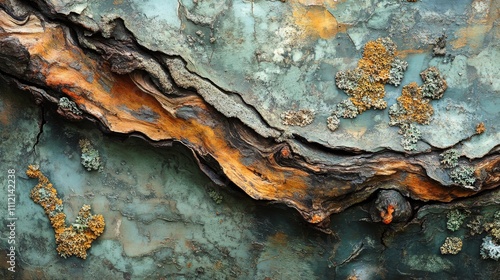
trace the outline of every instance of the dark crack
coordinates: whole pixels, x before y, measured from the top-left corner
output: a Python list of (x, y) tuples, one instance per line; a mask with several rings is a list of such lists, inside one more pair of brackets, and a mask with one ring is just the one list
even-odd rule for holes
[(41, 104), (40, 107), (40, 113), (41, 117), (38, 124), (39, 126), (39, 130), (36, 137), (36, 140), (32, 147), (34, 153), (36, 150), (36, 146), (39, 144), (41, 136), (42, 136), (43, 132), (43, 128), (44, 126), (47, 122), (45, 118), (45, 110), (43, 104)]

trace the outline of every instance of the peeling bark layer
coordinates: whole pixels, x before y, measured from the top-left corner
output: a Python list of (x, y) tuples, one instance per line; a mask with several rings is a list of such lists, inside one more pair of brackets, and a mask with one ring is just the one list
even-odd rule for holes
[[(209, 81), (187, 70), (185, 62), (179, 57), (144, 51), (136, 44), (131, 36), (119, 39), (102, 37), (98, 35), (84, 36), (84, 28), (56, 22), (32, 13), (20, 19), (0, 9), (0, 72), (38, 97), (54, 103), (64, 96), (74, 101), (87, 118), (98, 121), (109, 131), (122, 134), (139, 134), (154, 143), (180, 142), (192, 150), (205, 173), (217, 183), (232, 182), (253, 198), (281, 202), (295, 208), (311, 223), (320, 223), (328, 217), (366, 199), (379, 189), (394, 189), (415, 200), (448, 202), (458, 198), (471, 196), (500, 185), (500, 155), (493, 153), (472, 162), (476, 179), (474, 190), (447, 183), (432, 173), (438, 166), (438, 150), (407, 157), (403, 154), (387, 151), (372, 153), (325, 148), (306, 141), (280, 138), (281, 130), (259, 124), (260, 129), (252, 128), (251, 118), (245, 120), (245, 114), (254, 112), (251, 106), (220, 89)], [(227, 108), (218, 108), (209, 100), (222, 97), (227, 99)], [(309, 154), (321, 153), (323, 158), (336, 159), (329, 161), (310, 160)], [(68, 111), (58, 110), (73, 119)]]

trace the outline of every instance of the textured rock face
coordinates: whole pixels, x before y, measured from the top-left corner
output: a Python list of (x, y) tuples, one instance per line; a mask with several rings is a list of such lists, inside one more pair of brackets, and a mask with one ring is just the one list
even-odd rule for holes
[[(233, 183), (255, 199), (279, 201), (297, 209), (308, 222), (318, 223), (356, 203), (363, 201), (380, 188), (391, 188), (414, 200), (447, 202), (498, 187), (500, 183), (500, 157), (496, 148), (500, 141), (498, 83), (498, 68), (492, 67), (492, 57), (498, 57), (498, 32), (493, 32), (498, 3), (493, 1), (477, 6), (475, 1), (458, 1), (465, 8), (459, 13), (469, 21), (455, 21), (458, 10), (439, 19), (433, 9), (447, 9), (446, 5), (400, 2), (383, 12), (379, 6), (358, 5), (344, 1), (296, 1), (255, 3), (243, 1), (214, 1), (210, 4), (187, 1), (172, 1), (159, 6), (131, 1), (116, 1), (113, 5), (97, 1), (36, 1), (32, 7), (13, 1), (4, 1), (0, 15), (1, 73), (20, 87), (34, 94), (37, 100), (59, 104), (63, 97), (69, 100), (58, 112), (74, 120), (83, 117), (97, 121), (108, 131), (128, 135), (139, 135), (156, 144), (180, 142), (193, 151), (202, 170), (217, 184)], [(346, 96), (335, 85), (335, 73), (350, 69), (359, 60), (358, 67), (373, 74), (362, 76), (365, 84), (377, 84), (378, 90), (373, 100), (363, 100), (363, 94), (356, 92), (354, 105), (363, 113), (353, 119), (327, 119), (338, 104), (345, 104)], [(418, 94), (432, 98), (441, 97), (425, 115), (425, 127), (410, 123), (407, 130), (389, 126), (388, 107), (411, 97), (412, 84)], [(459, 153), (457, 173), (440, 164), (440, 154), (452, 147)], [(446, 23), (448, 54), (442, 56), (443, 42), (439, 40), (440, 56), (432, 57), (432, 47), (440, 37)], [(284, 117), (290, 112), (312, 112), (296, 124)], [(408, 70), (398, 72), (394, 86), (384, 85), (399, 68)], [(417, 16), (438, 24), (428, 27), (415, 20)], [(374, 34), (365, 34), (359, 29), (366, 23)], [(475, 130), (481, 122), (484, 126), (481, 134)], [(421, 112), (408, 107), (405, 112)], [(399, 59), (393, 58), (397, 46)], [(365, 57), (360, 59), (364, 45)], [(410, 101), (400, 106), (412, 106)], [(361, 18), (368, 13), (370, 20)], [(411, 82), (423, 85), (421, 89)]]
[[(140, 279), (160, 278), (211, 279), (384, 279), (419, 278), (447, 279), (456, 274), (466, 279), (493, 279), (499, 274), (500, 216), (499, 159), (499, 96), (498, 0), (376, 1), (292, 0), (282, 1), (204, 0), (26, 1), (0, 0), (0, 162), (16, 172), (16, 238), (17, 278), (53, 278), (73, 274), (75, 278)], [(35, 162), (54, 184), (72, 228), (87, 237), (58, 233), (64, 229), (63, 213), (46, 214), (30, 198), (30, 190), (36, 182), (24, 176), (25, 167)], [(7, 224), (6, 207), (0, 207), (0, 223)], [(89, 206), (104, 219), (89, 219)], [(56, 246), (64, 257), (73, 254), (87, 259), (59, 257)], [(10, 248), (4, 233), (0, 248)], [(0, 279), (13, 277), (2, 269)]]

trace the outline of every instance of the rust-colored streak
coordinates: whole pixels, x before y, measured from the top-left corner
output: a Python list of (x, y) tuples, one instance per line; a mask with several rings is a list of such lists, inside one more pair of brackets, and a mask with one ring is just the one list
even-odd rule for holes
[(395, 209), (393, 205), (389, 204), (386, 210), (382, 210), (380, 214), (381, 218), (382, 218), (382, 222), (385, 224), (389, 224), (392, 222), (393, 218), (393, 214)]
[[(493, 27), (495, 23), (500, 17), (500, 1), (475, 0), (471, 3), (471, 7), (468, 13), (468, 25), (457, 30), (455, 33), (456, 40), (451, 41), (451, 46), (455, 49), (463, 48), (467, 46), (473, 49), (477, 49), (483, 46), (483, 43), (486, 35)], [(500, 38), (498, 31), (495, 35), (499, 40)]]
[[(225, 175), (254, 198), (274, 200), (290, 199), (297, 195), (304, 197), (307, 189), (307, 173), (298, 169), (286, 169), (265, 161), (253, 160), (253, 164), (247, 166), (240, 151), (229, 144), (224, 124), (220, 123), (211, 126), (203, 124), (202, 119), (211, 119), (212, 122), (220, 122), (201, 98), (194, 96), (179, 106), (199, 106), (202, 115), (198, 116), (201, 120), (177, 118), (164, 108), (176, 103), (165, 97), (155, 97), (140, 90), (128, 76), (114, 74), (106, 64), (100, 64), (90, 59), (78, 48), (68, 42), (62, 28), (48, 25), (43, 33), (18, 34), (12, 35), (18, 37), (22, 44), (27, 46), (31, 56), (43, 61), (42, 68), (32, 67), (32, 76), (43, 74), (47, 86), (65, 93), (82, 108), (102, 121), (113, 131), (120, 133), (140, 132), (154, 140), (178, 140), (187, 139), (191, 148), (197, 151), (205, 151), (219, 162)], [(133, 112), (139, 111), (141, 107), (148, 107), (158, 115), (157, 121), (148, 122), (134, 117)], [(300, 209), (306, 208), (298, 202), (296, 207)], [(176, 108), (169, 108), (175, 112)], [(73, 66), (78, 62), (78, 67)]]
[(425, 201), (436, 200), (445, 202), (449, 202), (456, 198), (469, 196), (477, 192), (449, 186), (443, 186), (421, 175), (409, 173), (401, 183), (404, 186), (406, 186), (407, 190), (415, 197)]

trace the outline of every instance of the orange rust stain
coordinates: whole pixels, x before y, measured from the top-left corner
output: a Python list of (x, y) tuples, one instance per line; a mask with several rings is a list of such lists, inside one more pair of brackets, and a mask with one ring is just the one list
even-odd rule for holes
[(418, 54), (423, 53), (428, 51), (429, 50), (421, 49), (408, 49), (404, 50), (398, 50), (396, 54), (398, 54), (396, 55), (402, 58), (405, 58), (412, 54)]
[[(455, 49), (464, 48), (462, 47), (468, 46), (475, 50), (482, 47), (485, 36), (493, 27), (495, 23), (500, 17), (500, 1), (475, 0), (471, 3), (471, 7), (469, 13), (468, 26), (463, 27), (456, 31), (455, 35), (457, 39), (451, 42), (451, 46)], [(498, 39), (500, 38), (500, 33), (497, 28), (496, 34), (492, 34)]]
[(389, 204), (391, 205), (388, 205), (387, 210), (383, 210), (380, 214), (381, 218), (382, 218), (382, 222), (385, 224), (389, 224), (392, 222), (393, 216), (394, 215), (392, 215), (395, 209), (393, 205)]
[(456, 188), (457, 187), (450, 187), (442, 186), (428, 179), (422, 177), (415, 174), (408, 174), (401, 184), (406, 186), (408, 191), (412, 193), (415, 196), (422, 200), (436, 200), (444, 202), (449, 202), (456, 198), (461, 197), (466, 197), (471, 195), (475, 193), (474, 191)]
[(456, 40), (450, 42), (450, 43), (454, 50), (468, 46), (473, 49), (476, 49), (483, 46), (483, 42), (485, 37), (487, 33), (491, 30), (492, 26), (486, 25), (475, 25), (471, 26), (464, 27), (458, 30), (455, 34), (457, 38)]
[(14, 109), (13, 106), (12, 102), (8, 99), (3, 99), (3, 106), (0, 107), (0, 121), (3, 125), (7, 125), (10, 124), (10, 120), (11, 118), (15, 118), (13, 113), (12, 110)]
[[(185, 139), (196, 149), (212, 155), (220, 164), (227, 177), (254, 198), (259, 199), (280, 199), (297, 195), (306, 195), (308, 173), (300, 170), (275, 166), (267, 160), (260, 158), (256, 158), (255, 163), (248, 165), (243, 164), (244, 155), (225, 140), (226, 132), (223, 124), (209, 125), (201, 123), (206, 119), (217, 122), (218, 116), (206, 106), (205, 102), (199, 97), (192, 97), (178, 106), (195, 106), (201, 109), (197, 120), (177, 118), (161, 106), (170, 102), (166, 97), (156, 97), (141, 91), (133, 82), (129, 76), (113, 74), (107, 65), (98, 63), (88, 58), (80, 49), (73, 46), (66, 39), (62, 28), (48, 25), (45, 32), (30, 34), (16, 34), (22, 43), (27, 46), (31, 55), (39, 57), (45, 62), (41, 70), (48, 86), (60, 90), (89, 113), (95, 116), (103, 122), (113, 131), (120, 133), (141, 132), (153, 140), (161, 140), (172, 139), (180, 140)], [(130, 111), (135, 111), (145, 105), (159, 115), (157, 122), (150, 122), (136, 119)], [(78, 62), (79, 69), (69, 66), (73, 62)], [(302, 205), (295, 205), (299, 208), (306, 208)], [(179, 108), (172, 107), (173, 112)]]
[(346, 32), (346, 24), (340, 24), (327, 8), (328, 7), (332, 8), (336, 5), (336, 1), (304, 0), (295, 0), (291, 2), (293, 22), (304, 31), (306, 36), (316, 38), (329, 39), (334, 37), (339, 32)]
[(221, 260), (219, 260), (215, 262), (214, 265), (214, 269), (217, 270), (221, 270), (223, 268), (223, 264)]
[(277, 233), (269, 237), (269, 240), (273, 245), (286, 246), (288, 242), (288, 236), (284, 233), (280, 231), (277, 232)]
[(318, 223), (324, 220), (324, 218), (320, 215), (317, 214), (313, 215), (309, 221), (310, 223), (314, 223), (312, 224)]

